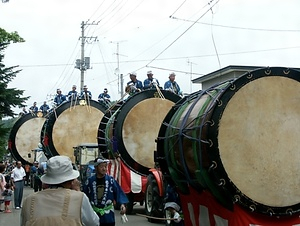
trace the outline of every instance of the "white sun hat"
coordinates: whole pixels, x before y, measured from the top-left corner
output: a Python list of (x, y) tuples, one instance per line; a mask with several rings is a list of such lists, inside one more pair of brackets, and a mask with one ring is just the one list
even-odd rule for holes
[(65, 156), (55, 156), (50, 158), (47, 162), (47, 169), (46, 174), (45, 174), (41, 177), (41, 181), (46, 184), (54, 185), (56, 184), (60, 184), (67, 181), (75, 179), (80, 176), (79, 175), (79, 171), (73, 169), (72, 163), (69, 157)]

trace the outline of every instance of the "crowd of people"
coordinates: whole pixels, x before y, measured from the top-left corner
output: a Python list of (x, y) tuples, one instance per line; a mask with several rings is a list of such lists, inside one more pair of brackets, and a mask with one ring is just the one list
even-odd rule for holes
[[(169, 80), (165, 82), (163, 87), (160, 86), (158, 79), (154, 78), (152, 71), (147, 71), (147, 78), (143, 82), (137, 79), (137, 73), (135, 72), (129, 73), (130, 82), (129, 80), (124, 90), (131, 95), (144, 90), (153, 89), (157, 87), (174, 93), (178, 95), (182, 96), (182, 92), (179, 85), (175, 80), (176, 74), (173, 72), (169, 74)], [(86, 85), (83, 86), (83, 90), (81, 92), (77, 92), (77, 86), (73, 85), (70, 91), (65, 96), (62, 92), (60, 88), (56, 90), (56, 94), (53, 100), (55, 108), (56, 107), (67, 101), (75, 102), (77, 99), (92, 100), (92, 93), (88, 90), (88, 86)], [(36, 114), (40, 111), (44, 117), (46, 115), (51, 111), (51, 107), (47, 103), (47, 101), (43, 101), (45, 102), (39, 107), (37, 106), (37, 102), (34, 102), (32, 106), (29, 108), (29, 112)], [(108, 93), (108, 89), (104, 88), (103, 92), (98, 95), (98, 101), (109, 105), (111, 101), (111, 97)], [(25, 107), (24, 107), (21, 113), (21, 115), (28, 113)]]
[[(15, 209), (20, 209), (21, 207), (24, 186), (29, 186), (33, 188), (34, 192), (41, 191), (42, 189), (42, 184), (40, 178), (44, 173), (45, 164), (40, 165), (38, 161), (35, 161), (31, 167), (29, 164), (22, 165), (21, 161), (13, 161), (12, 163), (8, 162), (10, 161), (0, 162), (0, 212), (5, 211), (7, 214), (11, 212), (9, 208), (12, 197), (12, 190), (14, 194), (14, 201)], [(2, 210), (1, 205), (4, 201), (6, 209)]]
[[(14, 196), (14, 208), (20, 211), (21, 225), (94, 225), (111, 226), (115, 225), (114, 204), (119, 204), (121, 208), (120, 212), (124, 223), (128, 221), (126, 214), (126, 205), (128, 201), (127, 197), (118, 183), (113, 177), (108, 175), (107, 171), (109, 160), (102, 158), (96, 158), (94, 162), (96, 174), (89, 178), (83, 187), (83, 193), (81, 190), (80, 182), (78, 181), (79, 173), (74, 167), (69, 157), (65, 156), (55, 156), (48, 159), (45, 168), (40, 166), (36, 160), (31, 167), (30, 173), (34, 175), (34, 192), (23, 199), (23, 192), (24, 186), (29, 185), (27, 181), (25, 168), (20, 161), (13, 162), (13, 164), (5, 163), (0, 163), (0, 208), (2, 212), (11, 213), (10, 206), (10, 202)], [(2, 209), (2, 203), (6, 204), (3, 211)]]
[[(82, 187), (79, 181), (79, 172), (71, 161), (70, 157), (64, 156), (55, 156), (48, 159), (48, 161), (40, 164), (36, 160), (30, 168), (30, 179), (28, 183), (25, 167), (20, 161), (13, 161), (12, 165), (7, 162), (0, 164), (0, 212), (11, 213), (11, 201), (13, 200), (14, 208), (16, 211), (20, 210), (20, 218), (21, 226), (32, 225), (43, 225), (47, 226), (54, 225), (90, 225), (115, 226), (115, 206), (120, 206), (121, 222), (125, 223), (129, 221), (126, 215), (126, 206), (129, 201), (126, 195), (117, 181), (107, 173), (110, 160), (98, 156), (94, 161), (95, 170), (95, 174), (89, 177)], [(172, 214), (176, 222), (181, 222), (181, 217), (178, 213), (180, 208), (175, 202), (168, 202), (165, 206)], [(23, 199), (23, 192), (24, 186), (29, 186), (30, 183), (34, 183), (34, 191)], [(4, 202), (4, 209), (1, 208)]]
[[(153, 75), (152, 71), (148, 71), (147, 73), (147, 77), (143, 82), (137, 79), (137, 73), (135, 72), (130, 73), (129, 76), (130, 80), (127, 84), (125, 91), (128, 93), (133, 94), (137, 92), (139, 92), (143, 90), (153, 89), (157, 87), (162, 88), (159, 83), (158, 79), (154, 78)], [(176, 74), (173, 72), (169, 74), (169, 80), (164, 83), (163, 89), (174, 93), (178, 95), (182, 95), (182, 92), (179, 85), (178, 84), (175, 80), (175, 78)]]
[[(56, 107), (67, 101), (71, 101), (71, 103), (77, 101), (78, 99), (91, 100), (92, 98), (92, 94), (88, 89), (87, 85), (84, 85), (83, 90), (79, 93), (76, 91), (77, 87), (76, 85), (73, 85), (71, 91), (69, 91), (67, 95), (64, 95), (61, 90), (62, 89), (56, 89), (56, 94), (53, 100), (53, 104), (55, 108)], [(37, 102), (34, 102), (32, 106), (29, 108), (29, 112), (33, 114), (38, 114), (36, 113), (41, 112), (43, 116), (47, 115), (52, 109), (47, 103), (47, 101), (44, 101), (43, 105), (39, 107), (37, 106)], [(100, 93), (98, 97), (98, 101), (101, 102), (108, 104), (110, 103), (110, 96), (108, 93), (107, 87), (106, 89), (105, 87), (103, 93)], [(28, 112), (24, 106), (20, 115), (22, 115), (29, 113)]]

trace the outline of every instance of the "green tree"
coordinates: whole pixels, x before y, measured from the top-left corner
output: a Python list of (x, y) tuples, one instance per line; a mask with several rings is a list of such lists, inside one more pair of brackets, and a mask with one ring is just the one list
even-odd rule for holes
[(15, 88), (9, 88), (8, 85), (16, 76), (21, 70), (17, 70), (18, 66), (14, 66), (6, 67), (3, 62), (4, 58), (4, 52), (7, 47), (11, 44), (26, 41), (16, 32), (12, 32), (10, 33), (5, 31), (4, 29), (0, 28), (0, 160), (6, 152), (7, 137), (10, 130), (12, 126), (6, 123), (3, 123), (3, 118), (8, 117), (13, 117), (17, 115), (13, 112), (13, 107), (23, 107), (26, 101), (30, 97), (23, 97), (24, 90), (19, 90)]

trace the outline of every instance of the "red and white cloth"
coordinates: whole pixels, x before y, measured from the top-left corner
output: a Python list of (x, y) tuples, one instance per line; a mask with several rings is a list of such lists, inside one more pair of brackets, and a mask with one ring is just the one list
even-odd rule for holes
[(250, 212), (235, 204), (233, 211), (228, 210), (218, 203), (214, 197), (208, 191), (204, 191), (201, 193), (199, 193), (192, 188), (190, 188), (190, 194), (188, 195), (180, 194), (181, 203), (183, 212), (185, 225), (194, 226), (300, 226), (300, 221), (299, 214), (289, 217), (271, 217), (264, 215)]
[(114, 160), (110, 160), (110, 162), (108, 166), (108, 174), (114, 177), (118, 182), (122, 188), (125, 193), (130, 193), (128, 192), (136, 193), (145, 192), (146, 188), (147, 181), (147, 177), (139, 175), (127, 167), (122, 160), (118, 159), (112, 159)]

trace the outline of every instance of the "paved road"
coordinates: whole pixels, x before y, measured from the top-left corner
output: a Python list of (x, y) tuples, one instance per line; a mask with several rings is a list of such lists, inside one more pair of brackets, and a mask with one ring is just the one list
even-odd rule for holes
[[(3, 226), (16, 226), (20, 225), (20, 210), (16, 210), (12, 207), (14, 207), (14, 203), (12, 201), (11, 206), (12, 213), (0, 213), (0, 225)], [(165, 225), (163, 223), (159, 224), (149, 223), (146, 218), (135, 215), (127, 215), (129, 222), (126, 223), (128, 224), (122, 224), (120, 221), (120, 215), (117, 210), (116, 213), (116, 226), (134, 225), (139, 226), (151, 226), (149, 225), (155, 226), (159, 225), (161, 226)], [(144, 214), (144, 207), (139, 205), (135, 206), (133, 211), (137, 213)], [(33, 192), (33, 189), (29, 187), (25, 187), (24, 192), (24, 197), (28, 195)], [(3, 210), (3, 206), (2, 204), (2, 208)]]

